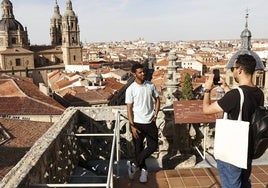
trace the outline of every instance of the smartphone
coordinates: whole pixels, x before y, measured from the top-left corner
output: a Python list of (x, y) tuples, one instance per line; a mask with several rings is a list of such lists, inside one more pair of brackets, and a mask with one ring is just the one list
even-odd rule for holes
[(213, 84), (216, 85), (220, 85), (219, 80), (220, 82), (220, 74), (219, 69), (213, 69), (214, 79), (213, 80)]

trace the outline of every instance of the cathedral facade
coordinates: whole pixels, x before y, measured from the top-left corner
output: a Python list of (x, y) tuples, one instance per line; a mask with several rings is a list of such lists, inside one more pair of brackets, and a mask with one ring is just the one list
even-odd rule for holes
[(29, 70), (40, 67), (62, 64), (63, 65), (71, 65), (80, 64), (82, 61), (82, 46), (80, 42), (80, 32), (78, 23), (78, 19), (72, 8), (72, 4), (71, 0), (66, 0), (66, 9), (64, 15), (61, 16), (57, 2), (54, 8), (54, 13), (50, 21), (50, 32), (51, 44), (47, 46), (31, 45), (28, 36), (27, 27), (24, 28), (20, 22), (16, 20), (13, 11), (13, 5), (10, 0), (2, 0), (1, 4), (2, 14), (2, 18), (0, 21), (0, 71), (13, 71), (29, 69)]

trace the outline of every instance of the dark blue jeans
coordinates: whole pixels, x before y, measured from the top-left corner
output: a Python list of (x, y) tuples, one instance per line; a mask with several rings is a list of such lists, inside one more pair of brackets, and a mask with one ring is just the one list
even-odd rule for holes
[(251, 183), (250, 179), (252, 161), (250, 160), (249, 160), (247, 169), (243, 169), (230, 164), (219, 160), (217, 160), (217, 168), (220, 176), (221, 184), (222, 188), (251, 188)]
[[(147, 158), (154, 152), (155, 152), (158, 147), (158, 129), (157, 129), (155, 121), (154, 121), (149, 124), (146, 124), (134, 123), (135, 127), (140, 131), (139, 136), (136, 140), (133, 136), (133, 138), (135, 146), (135, 160), (134, 162), (141, 170), (142, 168), (147, 169), (145, 162), (146, 158)], [(147, 147), (144, 146), (144, 139), (146, 139)]]

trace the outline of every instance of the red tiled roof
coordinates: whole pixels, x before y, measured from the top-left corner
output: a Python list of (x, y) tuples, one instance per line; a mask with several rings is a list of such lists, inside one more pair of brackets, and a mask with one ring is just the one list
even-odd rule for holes
[(169, 62), (167, 61), (169, 60), (160, 60), (162, 61), (157, 62), (155, 66), (167, 66)]
[(0, 114), (11, 115), (56, 115), (60, 115), (64, 112), (64, 108), (57, 108), (52, 105), (51, 104), (40, 101), (34, 100), (33, 98), (25, 97), (0, 97)]
[(62, 79), (58, 81), (51, 86), (51, 89), (54, 90), (60, 89), (70, 85), (75, 82), (79, 80), (79, 78), (72, 80), (68, 80), (67, 78), (63, 78), (65, 79)]
[(11, 96), (25, 96), (22, 91), (18, 88), (12, 79), (6, 80), (1, 80), (0, 78), (0, 97), (6, 96), (4, 97)]
[(62, 114), (64, 112), (65, 108), (56, 101), (40, 92), (37, 86), (36, 86), (28, 79), (21, 78), (17, 77), (8, 77), (2, 76), (0, 79), (0, 114), (11, 115), (40, 115), (49, 115), (53, 114), (58, 115)]
[(61, 91), (60, 94), (63, 98), (73, 104), (76, 103), (79, 105), (78, 103), (84, 104), (87, 103), (100, 103), (107, 102), (108, 99), (111, 94), (110, 92), (107, 92), (107, 89), (99, 89), (89, 90), (84, 87), (81, 86), (81, 87), (67, 88)]
[(198, 74), (200, 72), (198, 71), (193, 69), (187, 68), (188, 69), (184, 69), (177, 71), (182, 75), (182, 79), (187, 73), (191, 76), (195, 74)]
[(0, 180), (9, 172), (11, 168), (13, 168), (26, 153), (35, 142), (51, 127), (52, 123), (38, 122), (18, 120), (4, 119), (0, 118), (0, 123), (7, 132), (11, 135), (12, 135), (10, 140), (2, 145), (0, 145)]
[(109, 87), (115, 90), (118, 90), (120, 89), (125, 85), (119, 82), (117, 82), (115, 78), (106, 78), (104, 84), (106, 87)]

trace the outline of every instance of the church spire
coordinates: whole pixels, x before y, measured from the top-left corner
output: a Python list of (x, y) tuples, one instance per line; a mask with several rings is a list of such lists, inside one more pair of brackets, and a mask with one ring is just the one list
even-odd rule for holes
[(50, 21), (50, 32), (51, 44), (54, 46), (61, 45), (62, 43), (62, 28), (61, 30), (62, 24), (62, 17), (60, 13), (59, 7), (57, 1), (57, 0), (55, 2), (54, 11), (53, 15)]
[(13, 7), (12, 3), (8, 0), (3, 0), (1, 4), (2, 10), (2, 18), (14, 18), (13, 11)]
[(57, 0), (55, 2), (54, 11), (53, 19), (54, 17), (54, 19), (59, 18), (61, 18), (59, 7), (57, 1)]
[(74, 12), (72, 7), (72, 3), (71, 0), (67, 0), (66, 3), (66, 10), (64, 14), (64, 17), (76, 17), (75, 13)]
[(251, 50), (251, 33), (248, 28), (248, 22), (249, 12), (248, 14), (249, 9), (246, 9), (246, 13), (245, 20), (246, 18), (245, 28), (242, 32), (240, 38), (241, 36), (241, 45), (240, 49), (243, 50)]
[(63, 16), (62, 21), (62, 42), (63, 60), (65, 64), (69, 64), (71, 65), (81, 63), (82, 59), (82, 47), (80, 41), (80, 32), (78, 22), (78, 18), (73, 10), (72, 4), (71, 0), (66, 0), (66, 10)]
[(67, 0), (66, 5), (67, 5), (66, 9), (68, 10), (72, 10), (72, 4), (71, 0)]

